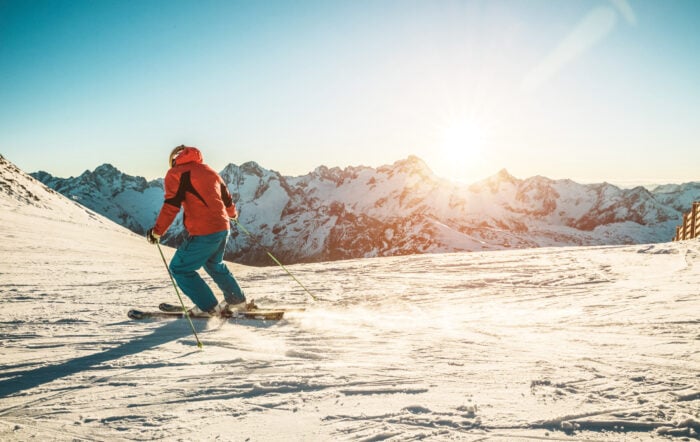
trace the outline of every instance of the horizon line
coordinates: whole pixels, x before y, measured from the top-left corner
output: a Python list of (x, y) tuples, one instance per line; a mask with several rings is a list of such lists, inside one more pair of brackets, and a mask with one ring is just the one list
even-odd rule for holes
[[(668, 185), (682, 185), (699, 182), (694, 180), (680, 182), (672, 179), (643, 179), (645, 178), (615, 180), (595, 178), (581, 178), (559, 177), (555, 178), (539, 174), (532, 175), (525, 178), (520, 178), (513, 175), (504, 167), (484, 178), (470, 182), (438, 175), (431, 168), (421, 157), (411, 154), (404, 158), (395, 161), (391, 164), (383, 164), (379, 166), (354, 165), (342, 166), (330, 166), (323, 164), (317, 166), (303, 174), (285, 174), (277, 170), (265, 167), (255, 160), (250, 160), (237, 164), (229, 161), (220, 172), (230, 166), (241, 167), (246, 164), (253, 163), (266, 170), (278, 173), (283, 177), (292, 178), (302, 177), (310, 174), (319, 168), (346, 170), (350, 168), (364, 168), (377, 170), (381, 168), (393, 166), (399, 163), (408, 161), (413, 157), (421, 161), (426, 168), (438, 179), (465, 186), (473, 185), (497, 176), (504, 172), (516, 179), (523, 181), (534, 178), (539, 177), (554, 181), (569, 180), (582, 185), (610, 184), (623, 189), (628, 188), (643, 187), (652, 190), (657, 187)], [(66, 177), (56, 175), (44, 169), (29, 172), (22, 169), (25, 173), (30, 175), (43, 172), (60, 179), (69, 179), (76, 178), (86, 173), (93, 173), (102, 166), (110, 166), (125, 175), (144, 179), (149, 182), (162, 179), (164, 175), (154, 178), (138, 175), (132, 175), (111, 163), (105, 162), (92, 169), (86, 169), (80, 174)], [(15, 163), (0, 153), (0, 157), (4, 158), (13, 163)]]

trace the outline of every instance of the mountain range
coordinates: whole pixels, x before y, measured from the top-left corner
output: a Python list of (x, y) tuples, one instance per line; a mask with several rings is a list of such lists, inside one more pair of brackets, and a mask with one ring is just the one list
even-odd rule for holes
[[(663, 185), (650, 190), (644, 187), (624, 189), (608, 183), (582, 184), (567, 180), (554, 180), (539, 176), (519, 180), (503, 169), (492, 177), (470, 185), (465, 185), (437, 177), (420, 158), (411, 157), (380, 167), (317, 168), (304, 176), (289, 177), (250, 161), (241, 165), (229, 164), (220, 172), (239, 208), (241, 222), (247, 233), (234, 227), (226, 256), (228, 260), (255, 265), (271, 264), (267, 249), (285, 263), (311, 262), (381, 256), (555, 246), (632, 244), (666, 242), (672, 238), (677, 225), (694, 200), (700, 199), (700, 183)], [(61, 178), (42, 171), (30, 174), (48, 187), (139, 234), (152, 226), (163, 202), (163, 179), (150, 181), (123, 173), (108, 163), (77, 177)], [(177, 246), (186, 235), (179, 216), (163, 239), (166, 244)]]

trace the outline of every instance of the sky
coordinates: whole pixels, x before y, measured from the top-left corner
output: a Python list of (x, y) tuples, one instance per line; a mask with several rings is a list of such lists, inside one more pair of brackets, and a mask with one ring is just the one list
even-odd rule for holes
[(505, 169), (520, 179), (536, 175), (587, 182), (606, 181), (623, 185), (697, 181), (700, 155), (700, 0), (612, 0), (366, 1), (251, 1), (0, 0), (0, 153), (28, 172), (43, 170), (65, 178), (109, 162), (128, 174), (156, 178), (165, 175), (169, 151), (180, 143), (200, 147), (207, 162), (216, 169), (250, 160), (289, 176), (304, 175), (319, 166), (382, 166), (413, 155), (422, 158), (438, 177), (472, 183)]

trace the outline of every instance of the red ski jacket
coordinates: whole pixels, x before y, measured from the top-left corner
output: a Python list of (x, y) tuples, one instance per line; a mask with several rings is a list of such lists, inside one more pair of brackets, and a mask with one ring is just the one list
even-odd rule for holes
[(216, 172), (203, 162), (201, 152), (195, 147), (186, 147), (176, 158), (173, 165), (166, 174), (164, 182), (165, 194), (165, 200), (153, 229), (154, 233), (162, 235), (166, 232), (183, 206), (184, 212), (183, 220), (186, 229), (190, 235), (195, 236), (211, 234), (229, 229), (229, 220), (237, 216), (236, 208), (223, 180)]

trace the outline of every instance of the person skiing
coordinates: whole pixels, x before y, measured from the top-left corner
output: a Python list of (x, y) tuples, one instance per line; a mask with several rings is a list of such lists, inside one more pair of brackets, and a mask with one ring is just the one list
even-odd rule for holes
[[(145, 233), (149, 243), (156, 244), (166, 232), (182, 207), (184, 211), (183, 222), (189, 236), (177, 250), (170, 263), (169, 268), (177, 284), (195, 305), (188, 313), (192, 316), (217, 316), (247, 309), (246, 298), (238, 283), (223, 261), (224, 250), (229, 236), (230, 219), (237, 219), (238, 215), (236, 207), (224, 182), (217, 172), (204, 163), (200, 149), (182, 145), (173, 149), (169, 158), (169, 168), (164, 181), (165, 199), (154, 226)], [(203, 267), (222, 291), (225, 299), (219, 302), (211, 289), (196, 271)]]

